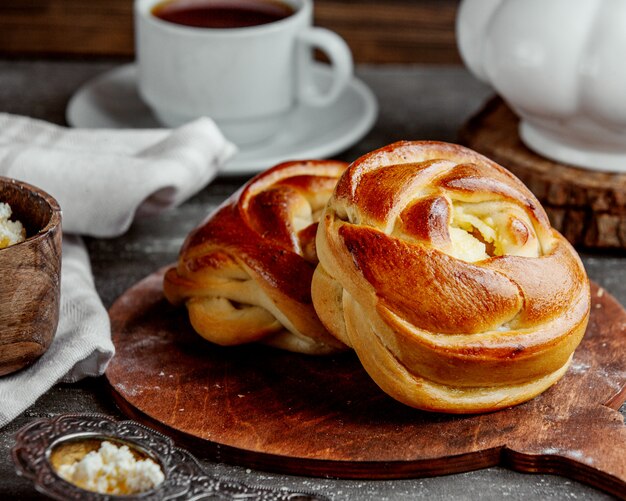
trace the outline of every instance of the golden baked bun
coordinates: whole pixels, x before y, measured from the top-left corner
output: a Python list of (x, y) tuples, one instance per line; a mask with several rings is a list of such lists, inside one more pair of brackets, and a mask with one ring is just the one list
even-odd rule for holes
[(355, 350), (366, 371), (387, 394), (406, 404), (423, 410), (457, 413), (487, 412), (523, 402), (541, 393), (563, 376), (585, 331), (590, 309), (589, 283), (579, 257), (567, 241), (553, 228), (538, 201), (518, 179), (494, 162), (465, 147), (439, 142), (399, 142), (365, 155), (353, 163), (342, 176), (320, 220), (317, 236), (318, 265), (311, 285), (314, 307), (330, 332)]
[(192, 326), (203, 338), (221, 345), (234, 345), (258, 341), (287, 350), (310, 354), (326, 354), (346, 347), (327, 332), (314, 311), (310, 290), (311, 279), (316, 265), (315, 238), (319, 216), (347, 163), (334, 161), (304, 161), (283, 163), (253, 178), (187, 237), (181, 250), (176, 268), (168, 269), (164, 279), (164, 295), (174, 305), (185, 303)]

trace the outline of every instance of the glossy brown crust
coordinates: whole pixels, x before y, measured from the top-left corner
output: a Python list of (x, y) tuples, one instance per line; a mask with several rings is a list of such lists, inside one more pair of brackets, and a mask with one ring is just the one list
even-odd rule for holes
[(313, 309), (310, 290), (312, 275), (317, 262), (314, 241), (319, 215), (347, 164), (334, 161), (304, 161), (283, 163), (253, 178), (188, 236), (181, 250), (177, 266), (166, 273), (163, 292), (173, 304), (186, 303), (193, 327), (206, 339), (224, 345), (260, 341), (289, 350), (315, 354), (335, 351), (345, 347), (325, 330)]
[(431, 196), (418, 201), (403, 211), (399, 217), (399, 224), (404, 233), (409, 234), (421, 241), (431, 242), (442, 246), (450, 244), (450, 238), (445, 228), (450, 220), (450, 205), (446, 198), (439, 196)]
[[(496, 328), (514, 317), (523, 305), (516, 285), (498, 272), (458, 260), (432, 248), (419, 244), (411, 244), (397, 238), (389, 237), (376, 229), (343, 224), (338, 230), (340, 240), (367, 282), (376, 290), (380, 302), (418, 328), (443, 333), (474, 333)], [(442, 297), (449, 305), (445, 309), (441, 307)], [(450, 315), (451, 310), (458, 314)]]
[[(317, 252), (320, 261), (312, 282), (313, 299), (317, 312), (331, 333), (355, 349), (366, 370), (383, 390), (408, 405), (427, 410), (457, 413), (486, 412), (529, 400), (556, 382), (565, 372), (574, 351), (583, 336), (589, 316), (589, 283), (580, 259), (566, 240), (552, 228), (539, 202), (517, 178), (487, 158), (461, 146), (435, 142), (399, 142), (373, 152), (355, 161), (344, 173), (323, 214), (317, 235)], [(454, 228), (476, 228), (485, 222), (497, 237), (483, 243), (490, 254), (474, 259), (456, 257), (460, 243), (451, 238)]]

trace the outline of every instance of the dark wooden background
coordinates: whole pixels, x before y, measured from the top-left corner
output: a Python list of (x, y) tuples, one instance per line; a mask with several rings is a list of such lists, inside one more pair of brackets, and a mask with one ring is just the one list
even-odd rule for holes
[[(315, 0), (315, 24), (334, 30), (346, 39), (352, 50), (356, 63), (460, 63), (454, 35), (454, 22), (459, 0)], [(133, 27), (132, 12), (133, 0), (0, 0), (0, 56), (67, 57), (99, 56), (133, 57)]]

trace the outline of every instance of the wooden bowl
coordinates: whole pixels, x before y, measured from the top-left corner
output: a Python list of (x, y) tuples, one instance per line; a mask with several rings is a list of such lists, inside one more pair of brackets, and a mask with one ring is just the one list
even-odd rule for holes
[(0, 202), (9, 203), (13, 212), (11, 219), (21, 221), (26, 231), (26, 241), (0, 249), (0, 375), (4, 375), (28, 366), (46, 351), (52, 341), (58, 324), (59, 312), (61, 258), (61, 211), (55, 199), (38, 188), (16, 180), (0, 177)]

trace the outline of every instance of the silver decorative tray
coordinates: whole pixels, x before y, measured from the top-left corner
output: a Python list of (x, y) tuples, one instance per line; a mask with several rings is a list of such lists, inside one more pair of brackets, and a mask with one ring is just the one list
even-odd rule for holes
[[(306, 492), (297, 492), (275, 489), (250, 487), (238, 482), (220, 479), (206, 474), (196, 459), (188, 452), (175, 446), (171, 439), (134, 421), (117, 421), (107, 416), (88, 414), (67, 414), (52, 418), (44, 418), (33, 421), (18, 431), (12, 453), (12, 457), (18, 474), (33, 481), (36, 489), (43, 494), (59, 500), (91, 500), (95, 501), (128, 499), (153, 500), (202, 500), (206, 499), (260, 501), (329, 501), (326, 497)], [(88, 491), (65, 481), (55, 472), (52, 457), (63, 445), (107, 440), (120, 444), (125, 444), (138, 455), (149, 457), (161, 466), (166, 479), (156, 488), (133, 496), (109, 495)]]

